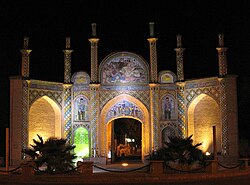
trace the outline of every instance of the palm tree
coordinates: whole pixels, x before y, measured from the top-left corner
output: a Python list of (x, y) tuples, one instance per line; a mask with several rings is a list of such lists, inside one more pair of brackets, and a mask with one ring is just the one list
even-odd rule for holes
[(178, 164), (185, 165), (190, 165), (197, 161), (202, 162), (203, 160), (203, 156), (202, 152), (198, 147), (203, 143), (200, 143), (193, 145), (193, 140), (191, 139), (192, 135), (190, 136), (185, 138), (174, 136), (176, 137), (169, 137), (169, 141), (165, 143), (165, 146), (160, 148), (156, 151), (151, 153), (150, 156), (150, 160), (163, 160), (167, 163), (172, 162), (177, 162)]
[(61, 173), (70, 170), (74, 168), (73, 161), (76, 157), (74, 153), (72, 152), (75, 147), (67, 143), (65, 139), (51, 138), (48, 139), (44, 142), (41, 136), (37, 135), (39, 139), (39, 141), (33, 139), (34, 145), (31, 145), (31, 148), (24, 149), (23, 152), (27, 155), (34, 161), (37, 168), (42, 167), (40, 166), (45, 165), (48, 167), (44, 170), (49, 173)]

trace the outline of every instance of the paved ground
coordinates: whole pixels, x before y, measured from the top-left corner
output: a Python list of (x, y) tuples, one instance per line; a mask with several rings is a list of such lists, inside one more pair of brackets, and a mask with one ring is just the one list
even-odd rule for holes
[[(237, 169), (234, 170), (220, 171), (214, 174), (193, 174), (195, 173), (187, 174), (165, 174), (161, 176), (153, 176), (148, 173), (146, 168), (141, 169), (140, 172), (124, 173), (109, 173), (99, 168), (94, 168), (94, 172), (93, 176), (89, 177), (83, 176), (74, 176), (73, 179), (70, 175), (54, 177), (50, 176), (46, 177), (33, 177), (35, 182), (27, 182), (31, 179), (24, 180), (23, 178), (16, 178), (19, 180), (13, 180), (17, 176), (9, 175), (0, 175), (0, 185), (59, 185), (106, 185), (143, 185), (250, 185), (250, 168), (246, 171), (240, 171)], [(109, 165), (97, 165), (111, 171), (115, 170), (122, 171), (126, 171), (145, 166), (146, 165), (141, 163), (129, 164), (128, 166), (124, 167), (119, 163), (115, 164)], [(0, 170), (4, 170), (6, 168), (1, 168)], [(8, 179), (4, 180), (6, 176)], [(79, 180), (74, 180), (76, 178)]]

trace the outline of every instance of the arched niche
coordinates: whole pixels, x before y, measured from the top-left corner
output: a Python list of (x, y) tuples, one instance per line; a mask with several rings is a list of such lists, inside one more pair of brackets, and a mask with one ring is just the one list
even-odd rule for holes
[(33, 139), (37, 139), (37, 134), (39, 134), (45, 140), (49, 138), (50, 137), (54, 137), (61, 138), (62, 136), (61, 116), (61, 112), (58, 106), (52, 99), (47, 96), (42, 96), (33, 103), (30, 108), (29, 113), (28, 134), (28, 145), (33, 144)]
[(198, 96), (193, 100), (188, 108), (188, 133), (187, 131), (188, 136), (193, 135), (192, 139), (194, 140), (194, 143), (202, 143), (201, 148), (203, 152), (208, 152), (213, 153), (213, 126), (216, 126), (216, 136), (217, 148), (217, 152), (221, 151), (222, 129), (221, 121), (220, 116), (220, 109), (217, 103), (214, 99), (209, 96), (205, 94), (201, 94)]
[(81, 160), (83, 158), (89, 157), (90, 155), (89, 143), (90, 140), (89, 135), (89, 131), (85, 128), (81, 126), (74, 131), (74, 145), (76, 146), (74, 150), (75, 154), (76, 154), (77, 158)]

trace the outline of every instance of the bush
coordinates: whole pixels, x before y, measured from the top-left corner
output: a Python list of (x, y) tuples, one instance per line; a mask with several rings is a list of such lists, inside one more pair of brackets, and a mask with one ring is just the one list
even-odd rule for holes
[(177, 137), (169, 137), (169, 142), (166, 142), (164, 147), (159, 148), (159, 149), (154, 152), (151, 153), (149, 159), (152, 160), (164, 160), (167, 164), (170, 162), (177, 162), (178, 164), (185, 165), (190, 165), (197, 161), (202, 162), (204, 161), (204, 157), (201, 150), (197, 148), (202, 144), (200, 143), (193, 145), (193, 140), (191, 139), (192, 135), (188, 137), (187, 138)]
[(30, 157), (35, 163), (36, 167), (38, 168), (44, 165), (48, 168), (44, 170), (49, 173), (57, 173), (64, 172), (70, 170), (74, 168), (74, 164), (73, 159), (77, 158), (76, 157), (74, 153), (72, 152), (75, 147), (75, 146), (68, 145), (65, 139), (51, 138), (50, 138), (44, 142), (41, 136), (37, 135), (39, 139), (39, 141), (33, 139), (34, 145), (31, 145), (31, 148), (24, 149), (23, 152), (24, 153)]

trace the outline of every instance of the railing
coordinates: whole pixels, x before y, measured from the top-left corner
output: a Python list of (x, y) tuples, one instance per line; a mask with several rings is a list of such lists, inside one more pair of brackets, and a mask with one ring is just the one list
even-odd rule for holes
[(240, 159), (238, 164), (234, 166), (227, 166), (220, 163), (216, 160), (212, 160), (208, 161), (202, 165), (195, 168), (186, 169), (176, 168), (168, 164), (167, 164), (162, 160), (159, 161), (155, 160), (149, 161), (149, 164), (137, 168), (123, 169), (110, 169), (95, 165), (93, 161), (89, 161), (79, 162), (77, 166), (77, 167), (71, 169), (66, 171), (58, 172), (47, 172), (49, 171), (39, 169), (34, 166), (34, 162), (28, 162), (24, 163), (13, 169), (7, 171), (5, 170), (0, 170), (0, 173), (3, 174), (18, 173), (16, 172), (22, 173), (20, 174), (26, 178), (27, 178), (31, 176), (42, 174), (67, 174), (86, 175), (90, 175), (94, 173), (94, 167), (98, 169), (105, 171), (103, 172), (122, 173), (126, 173), (140, 171), (143, 169), (147, 169), (143, 171), (146, 173), (149, 173), (153, 175), (158, 175), (166, 173), (170, 173), (170, 170), (175, 173), (205, 173), (203, 172), (211, 173), (215, 173), (217, 172), (219, 167), (226, 169), (234, 169), (239, 168), (239, 170), (247, 170), (248, 164), (248, 160), (250, 159), (245, 158), (244, 159)]

